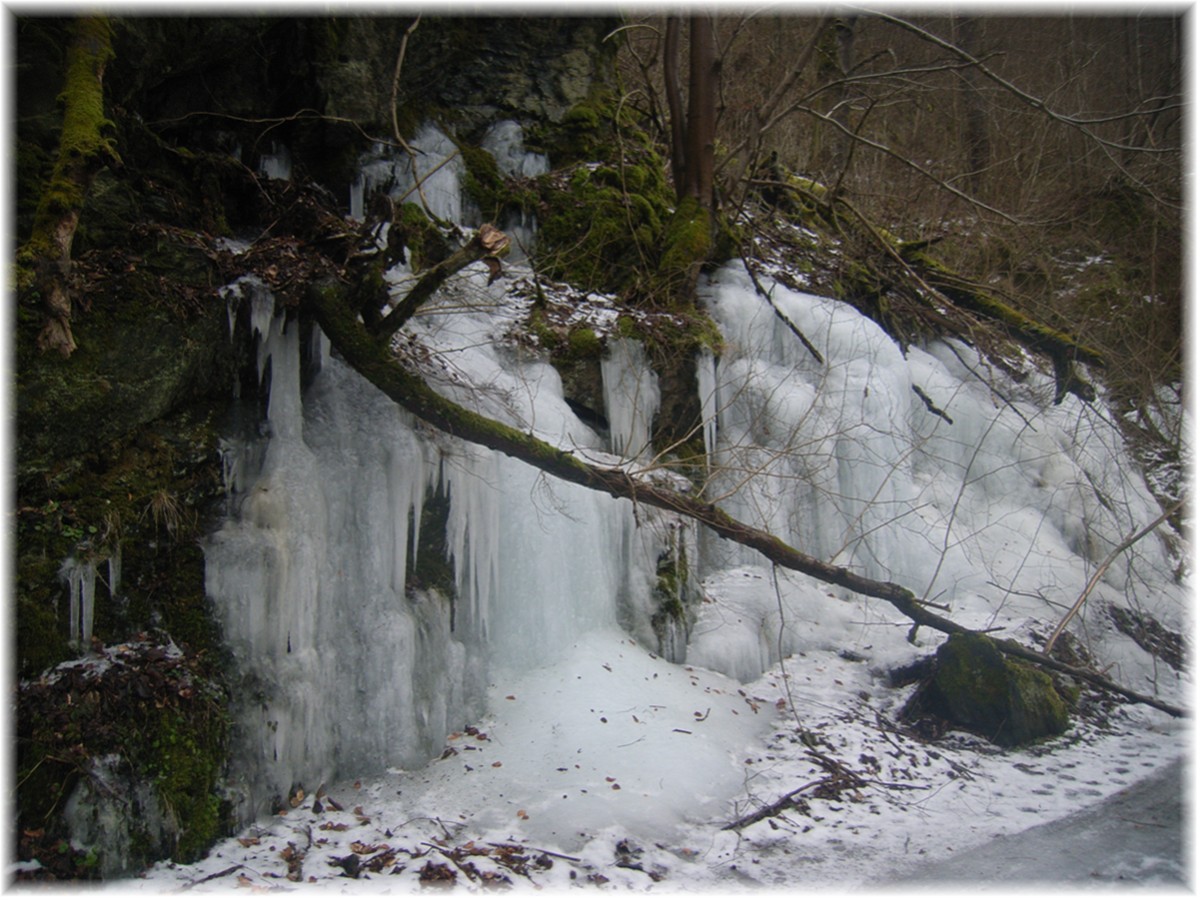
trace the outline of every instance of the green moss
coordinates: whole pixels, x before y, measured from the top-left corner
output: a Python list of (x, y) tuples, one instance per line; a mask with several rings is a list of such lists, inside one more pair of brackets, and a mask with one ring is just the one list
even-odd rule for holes
[(677, 656), (680, 648), (674, 644), (681, 635), (686, 635), (691, 623), (688, 611), (689, 597), (689, 570), (686, 547), (682, 542), (678, 530), (672, 530), (669, 534), (670, 546), (659, 555), (656, 566), (656, 581), (652, 594), (654, 609), (651, 615), (651, 624), (657, 638), (659, 652), (669, 659)]
[(223, 831), (219, 800), (213, 791), (223, 768), (228, 724), (222, 716), (201, 716), (198, 720), (177, 709), (169, 709), (163, 713), (153, 728), (149, 746), (131, 747), (128, 751), (132, 759), (145, 758), (144, 767), (154, 779), (156, 789), (165, 808), (173, 814), (181, 828), (172, 858), (185, 863), (197, 860)]
[(626, 315), (620, 315), (617, 320), (616, 327), (616, 334), (620, 337), (630, 339), (640, 339), (640, 334), (637, 322), (632, 316)]
[[(652, 275), (659, 261), (666, 223), (675, 199), (666, 182), (666, 164), (650, 138), (616, 102), (612, 92), (596, 89), (587, 100), (573, 108), (548, 140), (543, 133), (540, 148), (549, 154), (556, 173), (539, 179), (539, 265), (551, 276), (588, 290), (644, 296), (652, 290)], [(532, 147), (539, 146), (536, 132), (527, 142)]]
[(603, 343), (594, 330), (584, 326), (577, 326), (568, 333), (566, 351), (571, 359), (584, 359), (597, 358), (603, 353)]
[(694, 283), (698, 267), (710, 257), (713, 247), (713, 228), (711, 214), (694, 198), (688, 197), (681, 201), (668, 222), (663, 238), (663, 249), (657, 272), (671, 292), (678, 293), (681, 289)]
[(1026, 663), (1005, 657), (987, 636), (972, 633), (952, 635), (938, 650), (936, 674), (931, 686), (930, 699), (933, 710), (951, 721), (978, 733), (1003, 746), (1015, 746), (1064, 731), (1070, 722), (1067, 707), (1048, 675)]
[(622, 169), (605, 167), (592, 173), (585, 165), (572, 170), (567, 181), (543, 179), (539, 226), (539, 263), (551, 277), (567, 281), (583, 289), (614, 293), (630, 290), (645, 284), (647, 276), (655, 267), (665, 220), (669, 212), (670, 197), (661, 179), (646, 180), (647, 167), (638, 168), (642, 189), (636, 192), (621, 180)]
[[(421, 511), (418, 545), (408, 556), (408, 570), (406, 574), (406, 590), (437, 590), (453, 601), (456, 597), (456, 583), (453, 564), (446, 538), (450, 504), (449, 496), (440, 487), (433, 495), (426, 498)], [(413, 524), (410, 510), (410, 532)]]
[(540, 347), (552, 352), (558, 349), (562, 343), (562, 337), (548, 323), (542, 310), (534, 308), (527, 321), (527, 329), (537, 340)]
[[(105, 648), (108, 665), (67, 678), (22, 683), (19, 691), (17, 724), (18, 824), (24, 830), (40, 827), (50, 837), (66, 837), (64, 824), (54, 816), (82, 778), (92, 779), (93, 761), (116, 756), (118, 763), (104, 763), (112, 771), (120, 770), (130, 785), (152, 786), (155, 799), (175, 827), (166, 834), (154, 835), (136, 819), (126, 823), (135, 865), (148, 863), (165, 853), (182, 862), (195, 861), (228, 826), (216, 789), (225, 765), (229, 730), (224, 691), (208, 674), (214, 669), (199, 655), (181, 657), (171, 652), (163, 637), (154, 642), (143, 635), (141, 641)], [(84, 870), (104, 868), (104, 861), (82, 858), (75, 863)], [(159, 818), (146, 809), (148, 821)]]
[[(83, 17), (73, 23), (67, 52), (63, 91), (60, 97), (64, 112), (56, 160), (50, 179), (41, 190), (26, 252), (18, 258), (18, 265), (27, 265), (35, 260), (59, 258), (56, 231), (62, 216), (82, 208), (91, 170), (102, 162), (116, 158), (116, 150), (111, 136), (112, 124), (104, 115), (104, 98), (100, 74), (113, 54), (109, 21), (102, 17)], [(33, 278), (27, 273), (19, 282), (28, 288)]]
[(405, 202), (398, 208), (396, 220), (393, 224), (409, 253), (408, 261), (413, 271), (419, 271), (435, 265), (449, 255), (450, 247), (444, 235), (419, 204), (412, 202)]

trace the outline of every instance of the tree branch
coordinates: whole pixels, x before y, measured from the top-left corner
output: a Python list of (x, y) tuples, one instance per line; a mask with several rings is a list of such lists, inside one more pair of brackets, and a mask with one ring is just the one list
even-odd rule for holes
[(1043, 652), (1049, 655), (1063, 630), (1079, 611), (1098, 582), (1111, 565), (1123, 552), (1146, 536), (1183, 507), (1185, 501), (1181, 500), (1162, 514), (1147, 526), (1126, 538), (1106, 557), (1089, 580), (1077, 601), (1059, 623), (1044, 645)]
[(492, 277), (498, 273), (499, 257), (508, 252), (510, 245), (507, 235), (488, 224), (484, 224), (468, 243), (426, 272), (400, 303), (369, 330), (376, 339), (386, 339), (401, 328), (447, 279), (472, 263), (481, 259), (495, 260), (496, 269)]
[[(826, 563), (788, 545), (775, 535), (736, 520), (720, 508), (696, 498), (632, 478), (624, 468), (597, 466), (520, 430), (469, 411), (436, 393), (428, 384), (399, 365), (387, 348), (361, 325), (344, 300), (344, 286), (333, 278), (310, 283), (303, 302), (346, 362), (390, 398), (415, 415), (448, 434), (508, 455), (562, 480), (633, 502), (684, 515), (709, 527), (720, 536), (758, 551), (769, 561), (833, 585), (888, 602), (911, 621), (946, 634), (966, 633), (970, 630), (929, 610), (911, 591), (895, 583), (872, 580), (842, 567)], [(1158, 699), (1135, 693), (1095, 673), (1072, 667), (1011, 641), (995, 642), (1005, 652), (1092, 683), (1180, 717), (1183, 710)]]
[(871, 15), (897, 26), (957, 56), (973, 66), (983, 75), (1033, 108), (1042, 112), (1054, 120), (1077, 129), (1092, 140), (1103, 146), (1118, 150), (1151, 153), (1177, 152), (1178, 148), (1159, 149), (1134, 146), (1104, 139), (1085, 126), (1094, 122), (1109, 121), (1108, 117), (1092, 120), (1075, 117), (1054, 111), (1043, 99), (1027, 93), (992, 70), (965, 50), (910, 22), (875, 10)]

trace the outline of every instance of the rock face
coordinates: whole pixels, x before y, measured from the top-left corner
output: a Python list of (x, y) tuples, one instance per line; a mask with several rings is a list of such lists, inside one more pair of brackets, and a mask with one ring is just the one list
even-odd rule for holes
[[(34, 679), (58, 663), (123, 645), (148, 633), (178, 645), (200, 676), (221, 687), (226, 676), (220, 633), (205, 594), (204, 561), (197, 539), (224, 508), (222, 434), (257, 423), (265, 386), (254, 363), (249, 309), (231, 307), (219, 289), (242, 269), (238, 237), (264, 238), (277, 252), (300, 226), (276, 213), (285, 208), (299, 220), (310, 210), (289, 193), (289, 183), (255, 179), (267, 159), (288, 159), (297, 179), (345, 199), (362, 150), (393, 135), (393, 73), (409, 17), (166, 17), (113, 17), (113, 58), (104, 77), (104, 109), (121, 162), (96, 173), (75, 233), (70, 274), (79, 290), (73, 322), (78, 348), (69, 359), (39, 355), (34, 341), (42, 320), (38, 298), (27, 291), (18, 298), (14, 346), (16, 370), (16, 659), (19, 678)], [(161, 706), (115, 716), (131, 727), (101, 745), (95, 718), (53, 695), (40, 708), (28, 687), (18, 699), (18, 725), (29, 734), (54, 711), (69, 713), (80, 731), (78, 771), (91, 773), (78, 790), (43, 760), (58, 753), (50, 744), (23, 741), (18, 761), (18, 831), (40, 834), (45, 847), (107, 843), (89, 859), (66, 851), (57, 872), (62, 878), (111, 875), (164, 854), (194, 858), (228, 825), (217, 785), (226, 750), (218, 741), (206, 750), (203, 771), (148, 756), (130, 735), (164, 733)], [(515, 118), (545, 140), (610, 67), (614, 43), (601, 40), (617, 23), (602, 18), (424, 17), (409, 38), (395, 98), (397, 125), (408, 137), (423, 120), (440, 121), (469, 146), (498, 118)], [(15, 243), (26, 242), (57, 148), (63, 118), (57, 103), (70, 18), (23, 16), (17, 24)], [(69, 558), (106, 581), (79, 630), (66, 612), (76, 602), (63, 572)], [(189, 773), (189, 808), (162, 783), (166, 771)], [(143, 811), (117, 820), (100, 784), (120, 783), (117, 805)], [(422, 586), (436, 585), (448, 576), (428, 563), (416, 576)], [(227, 701), (214, 693), (204, 703), (219, 718)], [(158, 828), (159, 807), (172, 809), (180, 820)], [(192, 732), (177, 731), (175, 747), (186, 748)], [(135, 834), (136, 818), (153, 834)]]
[(952, 635), (937, 651), (936, 672), (917, 697), (920, 708), (985, 737), (1001, 746), (1012, 747), (1064, 732), (1068, 725), (1067, 706), (1046, 674), (1024, 663), (1005, 658), (991, 639), (981, 635)]
[[(458, 17), (422, 20), (410, 35), (397, 88), (397, 99), (402, 105), (418, 98), (434, 98), (433, 103), (453, 110), (456, 124), (464, 132), (506, 116), (549, 123), (559, 123), (569, 109), (584, 100), (599, 72), (598, 63), (604, 35), (617, 26), (615, 21), (585, 18)], [(330, 53), (317, 63), (316, 80), (324, 97), (326, 114), (354, 119), (361, 123), (390, 124), (392, 80), (399, 49), (410, 20), (359, 17), (340, 20), (325, 41)]]

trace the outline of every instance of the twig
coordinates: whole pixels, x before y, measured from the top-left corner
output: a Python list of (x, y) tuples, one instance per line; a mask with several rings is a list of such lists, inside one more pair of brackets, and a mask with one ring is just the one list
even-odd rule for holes
[(407, 44), (410, 36), (416, 29), (422, 17), (419, 13), (403, 34), (395, 66), (391, 91), (391, 113), (393, 134), (398, 144), (409, 154), (411, 158), (415, 159), (415, 154), (411, 148), (405, 141), (401, 135), (398, 122), (397, 105), (401, 69), (406, 53)]
[[(572, 856), (525, 844), (519, 846), (524, 850), (533, 851), (557, 858), (572, 862), (582, 862), (581, 858)], [(513, 845), (489, 842), (487, 845), (499, 849), (499, 848), (512, 847)]]
[(953, 421), (946, 412), (936, 406), (928, 395), (918, 386), (914, 384), (912, 389), (924, 403), (929, 412), (933, 413), (952, 425)]
[(801, 793), (806, 790), (829, 781), (831, 777), (825, 777), (808, 783), (784, 795), (778, 800), (723, 826), (722, 830), (738, 830), (763, 819), (777, 815), (793, 805)]
[(215, 873), (210, 874), (202, 878), (190, 882), (183, 886), (182, 890), (189, 890), (198, 885), (231, 874), (240, 869), (249, 867), (242, 864), (237, 864)]
[(765, 299), (772, 309), (776, 317), (787, 326), (792, 333), (797, 337), (819, 364), (824, 364), (823, 356), (791, 320), (782, 311), (774, 302), (771, 292), (763, 288), (744, 253), (742, 259), (743, 264), (753, 283), (757, 293)]

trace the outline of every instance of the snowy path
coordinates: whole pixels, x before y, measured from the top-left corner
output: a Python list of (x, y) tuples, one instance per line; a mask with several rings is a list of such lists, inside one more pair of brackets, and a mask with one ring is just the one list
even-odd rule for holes
[(1008, 890), (1013, 886), (1128, 885), (1183, 888), (1189, 884), (1189, 866), (1185, 858), (1183, 797), (1186, 790), (1182, 761), (1177, 761), (1161, 772), (1065, 819), (1045, 824), (928, 865), (888, 883), (900, 887), (957, 883), (978, 890)]

